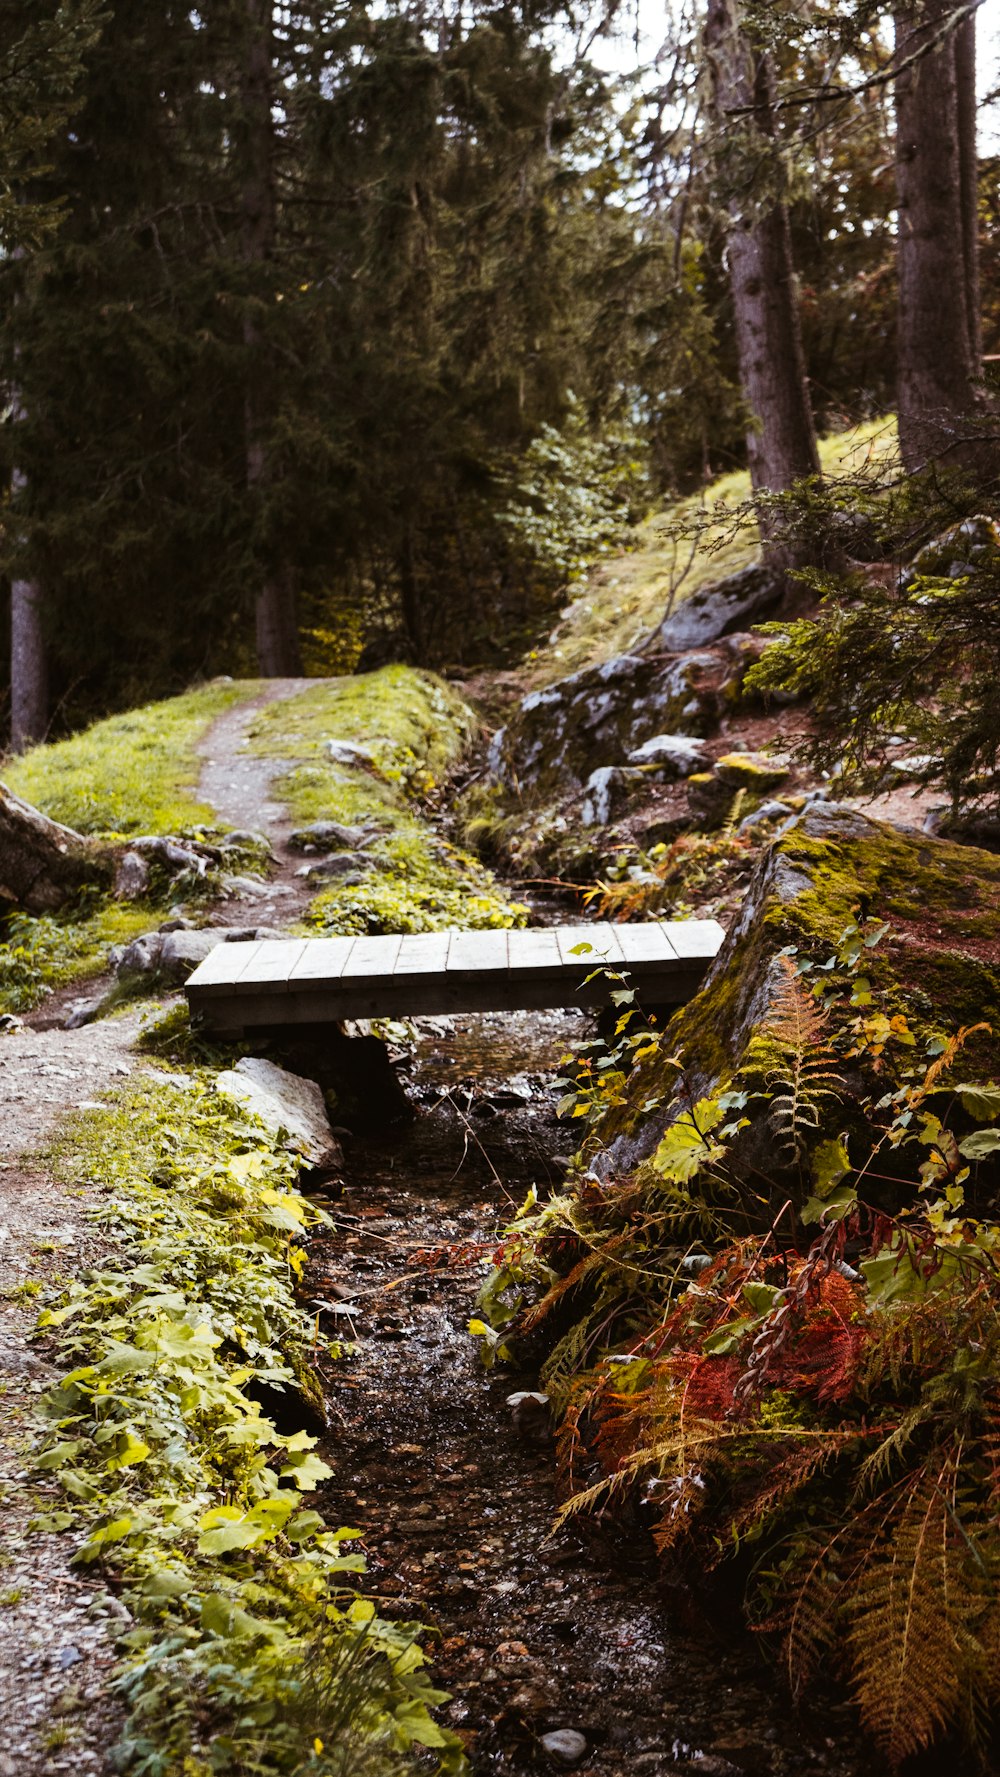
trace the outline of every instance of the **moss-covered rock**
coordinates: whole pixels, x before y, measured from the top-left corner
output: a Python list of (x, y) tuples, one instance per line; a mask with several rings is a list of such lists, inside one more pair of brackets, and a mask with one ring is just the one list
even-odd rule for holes
[[(905, 1017), (917, 1045), (923, 1045), (940, 1033), (986, 1024), (964, 1047), (964, 1071), (989, 1075), (996, 1065), (1000, 1012), (1000, 858), (968, 847), (908, 835), (843, 807), (815, 803), (764, 853), (748, 889), (744, 905), (700, 993), (675, 1017), (659, 1054), (637, 1072), (625, 1103), (611, 1114), (597, 1136), (604, 1149), (595, 1162), (605, 1173), (626, 1171), (651, 1152), (680, 1108), (752, 1066), (759, 1072), (766, 1063), (763, 1039), (787, 978), (787, 954), (821, 965), (835, 959), (846, 928), (859, 919), (885, 922), (889, 930), (865, 958), (866, 976), (893, 1013)], [(891, 1048), (880, 1060), (890, 1084), (895, 1066)], [(677, 1055), (685, 1065), (681, 1077), (664, 1057)]]

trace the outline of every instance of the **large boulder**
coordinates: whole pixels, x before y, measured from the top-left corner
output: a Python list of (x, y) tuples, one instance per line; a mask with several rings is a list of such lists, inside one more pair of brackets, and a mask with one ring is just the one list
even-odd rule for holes
[(622, 766), (643, 746), (661, 736), (702, 737), (715, 731), (725, 687), (735, 671), (730, 656), (696, 651), (677, 659), (665, 659), (661, 653), (620, 655), (596, 667), (585, 669), (526, 697), (508, 725), (495, 736), (490, 753), (490, 768), (500, 781), (535, 796), (557, 796), (580, 788), (597, 769)]
[(234, 1067), (219, 1074), (215, 1082), (215, 1090), (254, 1116), (273, 1134), (283, 1138), (287, 1146), (312, 1166), (335, 1167), (341, 1163), (342, 1155), (329, 1123), (322, 1092), (316, 1082), (290, 1072), (265, 1058), (243, 1057)]
[[(937, 1033), (988, 1025), (964, 1047), (964, 1069), (989, 1075), (995, 1066), (1000, 1025), (1000, 859), (984, 851), (899, 831), (842, 806), (820, 801), (807, 806), (762, 855), (740, 913), (698, 995), (675, 1018), (663, 1044), (663, 1056), (683, 1056), (684, 1073), (653, 1059), (631, 1082), (626, 1102), (606, 1118), (592, 1165), (602, 1177), (627, 1172), (652, 1153), (681, 1109), (714, 1090), (766, 1050), (766, 1035), (788, 983), (788, 954), (823, 965), (836, 955), (845, 929), (860, 919), (882, 922), (889, 928), (864, 960), (881, 1002), (905, 1013), (918, 1042)], [(891, 1042), (879, 1062), (886, 1091), (893, 1083), (893, 1068), (909, 1069), (915, 1049), (907, 1044), (894, 1051)], [(769, 1139), (766, 1127), (752, 1129), (740, 1141), (747, 1154)], [(857, 1096), (857, 1078), (848, 1097)]]
[(656, 642), (660, 648), (674, 652), (703, 648), (736, 631), (742, 630), (774, 612), (780, 603), (785, 591), (783, 578), (762, 564), (756, 563), (698, 589), (682, 601), (664, 620), (657, 633)]

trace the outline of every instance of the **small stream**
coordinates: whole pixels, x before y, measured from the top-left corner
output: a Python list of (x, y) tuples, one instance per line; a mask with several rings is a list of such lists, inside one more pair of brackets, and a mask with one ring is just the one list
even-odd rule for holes
[(702, 1777), (794, 1777), (803, 1772), (860, 1777), (876, 1769), (863, 1755), (846, 1708), (808, 1723), (796, 1718), (754, 1644), (725, 1625), (709, 1627), (688, 1598), (663, 1589), (645, 1546), (585, 1544), (566, 1530), (550, 1538), (554, 1504), (552, 1443), (515, 1431), (505, 1397), (534, 1378), (484, 1370), (467, 1327), (486, 1256), (532, 1182), (545, 1194), (558, 1180), (553, 1157), (573, 1144), (555, 1116), (557, 1062), (587, 1028), (581, 1014), (521, 1013), (440, 1020), (416, 1046), (406, 1085), (419, 1114), (412, 1124), (361, 1133), (348, 1144), (346, 1185), (325, 1204), (336, 1226), (311, 1242), (307, 1291), (321, 1305), (321, 1326), (355, 1340), (353, 1355), (329, 1367), (330, 1443), (337, 1478), (325, 1486), (322, 1504), (327, 1521), (366, 1527), (367, 1585), (384, 1615), (430, 1623), (438, 1632), (434, 1676), (453, 1695), (442, 1716), (464, 1738), (478, 1777), (520, 1777), (567, 1768), (542, 1745), (546, 1734), (567, 1729), (584, 1735), (588, 1749), (577, 1768), (598, 1777), (651, 1777), (688, 1770)]

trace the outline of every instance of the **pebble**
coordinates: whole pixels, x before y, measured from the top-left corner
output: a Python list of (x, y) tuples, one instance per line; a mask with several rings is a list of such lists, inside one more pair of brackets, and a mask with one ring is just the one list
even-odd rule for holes
[(541, 1739), (542, 1747), (548, 1755), (564, 1768), (572, 1768), (579, 1764), (586, 1755), (588, 1748), (587, 1740), (579, 1731), (568, 1729), (561, 1729), (545, 1734)]

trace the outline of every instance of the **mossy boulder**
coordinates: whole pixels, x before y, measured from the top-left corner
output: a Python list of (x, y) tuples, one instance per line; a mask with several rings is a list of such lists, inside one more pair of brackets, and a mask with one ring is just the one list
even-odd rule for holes
[(666, 733), (704, 738), (716, 729), (725, 687), (734, 670), (727, 650), (716, 652), (698, 651), (668, 660), (661, 654), (624, 654), (526, 696), (507, 726), (498, 732), (491, 747), (490, 766), (498, 780), (538, 799), (554, 798), (579, 789), (595, 770), (625, 765), (646, 743)]
[[(905, 1019), (913, 1043), (888, 1044), (877, 1062), (887, 1092), (936, 1037), (981, 1026), (963, 1045), (962, 1070), (965, 1079), (992, 1078), (997, 1069), (1000, 1022), (1000, 858), (974, 848), (903, 833), (841, 806), (813, 804), (762, 854), (741, 911), (700, 993), (672, 1021), (658, 1056), (635, 1072), (625, 1102), (608, 1115), (597, 1133), (593, 1166), (605, 1177), (630, 1171), (654, 1151), (668, 1125), (688, 1106), (742, 1073), (761, 1079), (775, 1057), (768, 1052), (768, 1032), (787, 984), (789, 961), (824, 966), (836, 958), (846, 927), (871, 919), (889, 928), (863, 960), (878, 1005)], [(848, 1110), (863, 1092), (859, 1069), (853, 1069), (847, 1090)], [(679, 1075), (669, 1057), (680, 1056), (684, 1071)]]
[(758, 753), (732, 752), (720, 757), (715, 764), (715, 772), (720, 781), (726, 788), (734, 791), (742, 788), (752, 792), (761, 794), (771, 789), (779, 787), (787, 781), (790, 773), (788, 762)]

